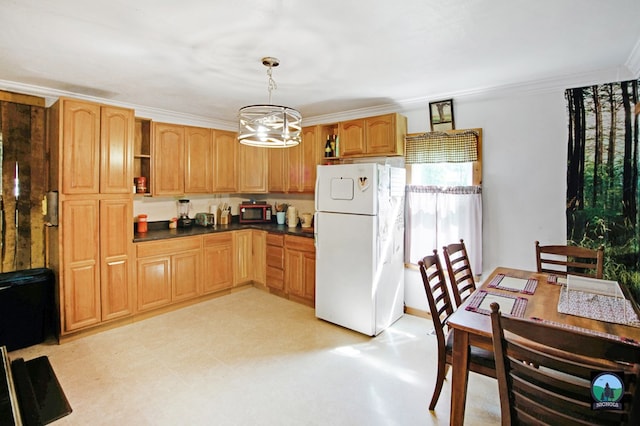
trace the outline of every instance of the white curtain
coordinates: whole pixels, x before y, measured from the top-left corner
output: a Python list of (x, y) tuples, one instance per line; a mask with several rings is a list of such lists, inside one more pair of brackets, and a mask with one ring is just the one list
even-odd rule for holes
[(415, 264), (423, 257), (431, 254), (435, 248), (441, 253), (442, 247), (452, 243), (457, 243), (460, 239), (464, 239), (472, 269), (475, 275), (482, 275), (482, 205), (481, 188), (477, 186), (464, 186), (447, 188), (430, 186), (408, 185), (406, 192), (406, 210), (405, 262)]

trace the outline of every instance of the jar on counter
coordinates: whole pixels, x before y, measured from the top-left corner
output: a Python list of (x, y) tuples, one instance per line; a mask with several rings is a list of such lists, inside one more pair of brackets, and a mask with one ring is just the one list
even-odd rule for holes
[(173, 218), (171, 218), (169, 222), (169, 228), (172, 229), (176, 229), (177, 227), (177, 220), (179, 220), (175, 217)]
[(138, 214), (137, 231), (139, 233), (146, 233), (148, 229), (147, 216), (146, 214), (140, 214), (139, 216)]

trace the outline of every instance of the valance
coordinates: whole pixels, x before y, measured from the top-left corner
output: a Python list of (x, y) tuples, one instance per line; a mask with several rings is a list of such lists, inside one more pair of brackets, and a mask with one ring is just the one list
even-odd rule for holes
[(429, 132), (422, 134), (406, 136), (405, 141), (406, 150), (405, 157), (405, 164), (428, 163), (437, 163), (448, 162), (453, 163), (478, 161), (478, 132), (474, 130), (468, 130), (460, 132)]

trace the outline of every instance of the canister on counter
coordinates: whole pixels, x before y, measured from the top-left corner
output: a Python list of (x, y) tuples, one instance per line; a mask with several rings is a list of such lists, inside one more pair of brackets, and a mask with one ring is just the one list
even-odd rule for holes
[(138, 214), (137, 231), (139, 233), (146, 233), (148, 229), (147, 216), (146, 214), (140, 214), (139, 216)]
[(178, 218), (176, 217), (174, 217), (170, 219), (169, 224), (169, 229), (175, 229), (177, 228), (177, 224)]

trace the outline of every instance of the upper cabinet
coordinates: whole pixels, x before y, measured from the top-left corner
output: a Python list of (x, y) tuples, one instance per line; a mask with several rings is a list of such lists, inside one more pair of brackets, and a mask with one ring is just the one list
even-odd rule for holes
[(170, 195), (180, 195), (184, 194), (184, 167), (185, 145), (184, 126), (164, 123), (153, 123), (154, 146), (153, 153), (154, 175), (153, 194), (161, 196)]
[(288, 148), (286, 149), (269, 149), (268, 154), (268, 192), (287, 192), (288, 188), (289, 161), (288, 150), (294, 148)]
[(229, 131), (213, 130), (213, 192), (225, 192), (230, 193), (237, 192), (237, 172), (238, 150), (237, 133)]
[(391, 156), (404, 154), (404, 139), (407, 129), (407, 118), (397, 113), (352, 120), (339, 123), (339, 157), (370, 156)]
[(315, 187), (316, 169), (320, 159), (323, 136), (328, 131), (327, 126), (318, 125), (303, 128), (301, 143), (294, 147), (283, 149), (270, 149), (268, 155), (268, 192), (294, 192), (314, 193)]
[[(156, 196), (173, 196), (186, 194), (233, 193), (314, 193), (317, 165), (323, 162), (332, 162), (351, 157), (399, 156), (404, 154), (404, 139), (407, 127), (406, 117), (395, 113), (334, 123), (303, 127), (301, 143), (295, 147), (284, 149), (267, 149), (238, 144), (237, 132), (162, 123), (153, 123), (140, 119), (136, 121), (135, 176), (147, 176), (148, 187), (147, 191)], [(326, 158), (325, 147), (328, 139), (333, 142), (336, 155)], [(83, 123), (90, 121), (88, 112), (79, 111)], [(152, 141), (152, 149), (144, 151), (145, 138)], [(83, 126), (90, 129), (89, 123)]]
[(211, 129), (196, 127), (185, 127), (185, 185), (184, 189), (185, 193), (208, 193), (212, 192), (213, 182), (213, 142), (211, 134)]
[(91, 102), (61, 98), (50, 109), (52, 143), (60, 145), (51, 151), (52, 164), (59, 164), (59, 169), (52, 173), (52, 188), (59, 188), (65, 194), (128, 194), (132, 193), (133, 170), (134, 112), (128, 109), (97, 104)]
[(339, 157), (352, 156), (360, 156), (366, 154), (365, 135), (365, 119), (356, 119), (339, 123)]
[(109, 106), (101, 106), (100, 133), (100, 194), (131, 194), (133, 181), (133, 154), (135, 121), (134, 110)]
[(289, 156), (288, 167), (284, 168), (289, 170), (289, 181), (288, 192), (305, 192), (310, 193), (314, 192), (315, 188), (316, 169), (319, 162), (319, 147), (322, 141), (322, 126), (312, 126), (303, 128), (302, 140), (300, 144), (292, 148), (287, 149)]
[[(250, 193), (267, 193), (267, 162), (269, 149), (239, 144), (238, 151), (239, 155), (238, 168), (238, 191)], [(238, 144), (237, 140), (235, 143)]]

